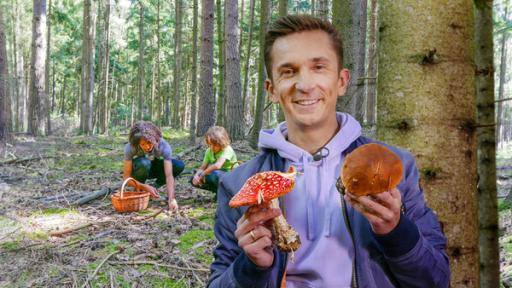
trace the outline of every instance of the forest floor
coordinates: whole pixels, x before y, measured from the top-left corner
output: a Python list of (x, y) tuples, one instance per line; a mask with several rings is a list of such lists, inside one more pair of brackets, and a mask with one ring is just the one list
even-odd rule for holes
[[(14, 146), (8, 146), (7, 160), (17, 158), (17, 162), (7, 163), (0, 158), (0, 197), (0, 281), (0, 287), (204, 287), (209, 275), (209, 266), (213, 258), (212, 251), (216, 243), (213, 233), (215, 207), (213, 193), (193, 188), (187, 182), (193, 168), (198, 167), (202, 160), (205, 146), (191, 150), (186, 134), (164, 130), (164, 136), (171, 144), (175, 155), (186, 150), (191, 151), (180, 158), (186, 162), (186, 169), (176, 180), (176, 194), (180, 209), (175, 213), (168, 212), (166, 201), (151, 200), (148, 209), (140, 212), (121, 214), (113, 210), (110, 196), (105, 196), (82, 205), (74, 205), (75, 200), (86, 194), (106, 188), (116, 188), (122, 178), (123, 147), (127, 140), (127, 135), (105, 137), (57, 136), (36, 139), (25, 135), (18, 135)], [(233, 146), (240, 160), (245, 161), (257, 154), (245, 143), (234, 143)], [(165, 195), (163, 188), (160, 195)]]
[[(35, 138), (24, 135), (17, 135), (15, 145), (8, 147), (6, 157), (0, 160), (0, 272), (0, 287), (204, 287), (208, 278), (213, 248), (217, 244), (212, 231), (216, 206), (212, 193), (191, 187), (187, 182), (192, 170), (200, 165), (206, 146), (190, 146), (187, 134), (164, 129), (164, 137), (171, 143), (174, 155), (180, 155), (186, 164), (186, 170), (176, 180), (176, 194), (180, 209), (175, 213), (168, 212), (166, 201), (151, 200), (148, 209), (137, 213), (120, 214), (113, 211), (110, 196), (104, 196), (82, 205), (73, 203), (79, 198), (99, 190), (118, 187), (122, 178), (122, 151), (128, 135), (116, 133), (108, 137), (73, 136), (68, 133), (42, 138)], [(512, 144), (498, 152), (498, 174), (500, 221), (500, 239), (502, 279), (506, 282), (512, 282), (512, 204), (505, 203), (503, 199), (512, 188)], [(257, 154), (244, 142), (232, 144), (240, 160), (246, 161)], [(165, 194), (161, 187), (161, 195)]]

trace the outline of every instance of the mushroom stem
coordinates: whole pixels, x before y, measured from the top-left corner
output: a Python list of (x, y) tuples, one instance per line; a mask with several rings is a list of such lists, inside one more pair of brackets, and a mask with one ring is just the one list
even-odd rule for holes
[[(275, 243), (281, 251), (287, 252), (291, 252), (295, 251), (299, 248), (301, 243), (300, 238), (298, 234), (287, 222), (283, 215), (274, 218), (272, 221), (275, 237)], [(279, 203), (277, 198), (271, 201), (270, 206), (272, 208), (279, 208)]]

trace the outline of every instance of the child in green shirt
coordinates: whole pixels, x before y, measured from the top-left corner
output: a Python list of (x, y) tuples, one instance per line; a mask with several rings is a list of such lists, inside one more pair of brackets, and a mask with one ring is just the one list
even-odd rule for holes
[(213, 126), (208, 129), (205, 136), (205, 140), (209, 148), (206, 150), (202, 165), (196, 171), (190, 183), (195, 187), (211, 191), (216, 195), (220, 177), (225, 173), (230, 171), (237, 162), (237, 158), (233, 149), (230, 145), (230, 141), (229, 136), (225, 128), (218, 126)]

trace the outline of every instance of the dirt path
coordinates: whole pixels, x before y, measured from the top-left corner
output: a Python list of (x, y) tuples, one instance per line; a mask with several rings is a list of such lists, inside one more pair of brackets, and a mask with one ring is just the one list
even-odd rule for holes
[[(176, 213), (168, 213), (165, 201), (151, 201), (149, 209), (138, 213), (120, 214), (114, 212), (108, 196), (81, 206), (71, 205), (77, 197), (107, 187), (115, 187), (121, 180), (122, 149), (126, 136), (112, 137), (71, 137), (67, 138), (51, 137), (42, 139), (20, 136), (15, 146), (9, 148), (9, 157), (15, 156), (26, 161), (0, 165), (0, 270), (0, 287), (204, 287), (209, 274), (209, 265), (212, 260), (212, 250), (216, 243), (212, 230), (216, 205), (212, 193), (192, 188), (187, 182), (191, 169), (199, 166), (204, 150), (200, 149), (187, 154), (183, 158), (187, 165), (184, 175), (177, 178), (176, 192), (180, 210)], [(170, 139), (175, 154), (189, 147), (185, 137), (179, 135)], [(238, 155), (244, 161), (255, 154), (243, 144), (233, 144)], [(73, 230), (61, 235), (53, 236), (69, 229)]]

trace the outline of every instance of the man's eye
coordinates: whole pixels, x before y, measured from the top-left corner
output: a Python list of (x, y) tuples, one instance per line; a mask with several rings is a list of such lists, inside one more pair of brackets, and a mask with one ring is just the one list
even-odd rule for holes
[(293, 75), (293, 72), (295, 72), (291, 69), (285, 69), (287, 70), (282, 70), (281, 73), (281, 75), (285, 76), (289, 76)]
[(315, 70), (321, 70), (325, 68), (325, 66), (323, 65), (315, 65), (314, 69), (315, 67)]

